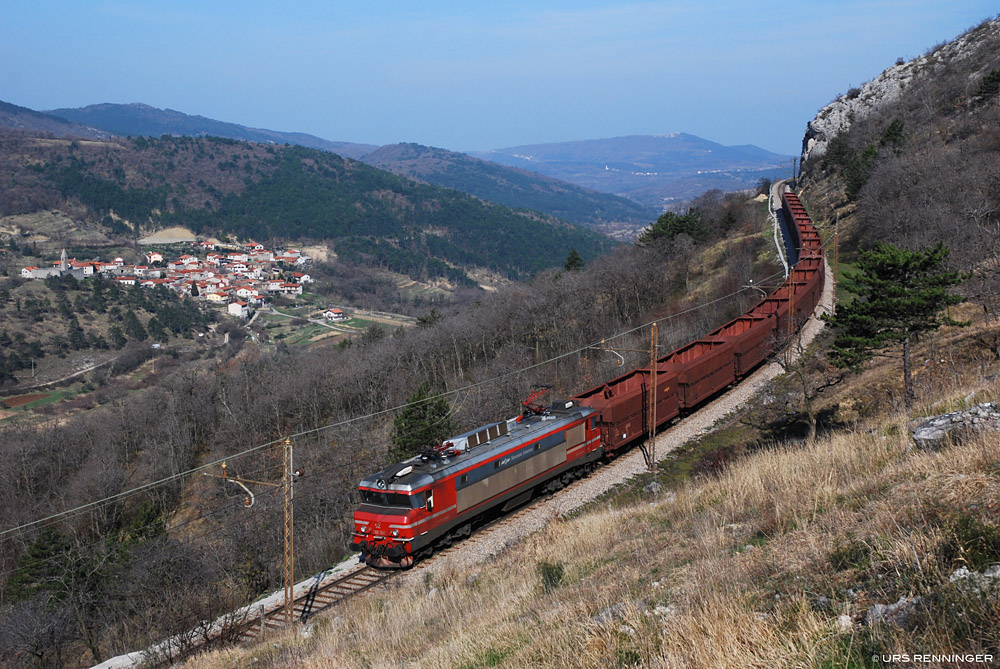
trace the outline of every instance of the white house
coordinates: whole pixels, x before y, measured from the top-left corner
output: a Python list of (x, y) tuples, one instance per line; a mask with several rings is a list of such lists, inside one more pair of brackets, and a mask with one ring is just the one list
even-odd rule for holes
[(348, 319), (347, 315), (339, 308), (332, 308), (334, 309), (329, 309), (322, 314), (327, 320), (332, 321), (343, 321)]
[(249, 307), (247, 303), (242, 301), (236, 301), (228, 304), (228, 310), (229, 314), (242, 318), (247, 318), (249, 314)]

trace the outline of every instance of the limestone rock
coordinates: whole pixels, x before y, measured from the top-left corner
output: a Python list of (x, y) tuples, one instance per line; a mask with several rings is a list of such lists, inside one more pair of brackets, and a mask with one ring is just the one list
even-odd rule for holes
[(966, 410), (941, 415), (922, 420), (913, 428), (912, 437), (917, 448), (923, 450), (939, 450), (950, 441), (960, 440), (972, 433), (982, 430), (1000, 431), (1000, 409), (994, 402), (986, 402)]
[(881, 622), (890, 622), (901, 626), (906, 624), (923, 601), (920, 596), (910, 598), (902, 597), (895, 603), (887, 605), (879, 604), (872, 605), (866, 615), (866, 621), (870, 625)]
[(865, 118), (898, 98), (916, 76), (933, 76), (935, 71), (947, 66), (947, 62), (965, 59), (979, 41), (996, 40), (1000, 33), (1000, 19), (987, 23), (985, 30), (973, 31), (934, 51), (906, 62), (900, 62), (884, 71), (873, 80), (839, 97), (821, 110), (813, 120), (808, 123), (802, 146), (801, 162), (822, 158), (833, 138), (850, 127), (855, 122)]

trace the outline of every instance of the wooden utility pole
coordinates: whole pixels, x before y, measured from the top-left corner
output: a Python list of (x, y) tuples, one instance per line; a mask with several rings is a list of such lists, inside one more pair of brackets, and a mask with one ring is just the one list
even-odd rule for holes
[(281, 483), (277, 483), (254, 480), (228, 474), (226, 462), (221, 463), (222, 476), (205, 472), (204, 475), (235, 483), (247, 493), (244, 504), (248, 509), (254, 505), (255, 497), (246, 484), (261, 485), (273, 488), (283, 488), (284, 519), (283, 556), (284, 605), (286, 625), (290, 627), (294, 621), (294, 542), (293, 538), (294, 526), (293, 520), (294, 488), (295, 478), (301, 474), (293, 468), (293, 446), (290, 438), (286, 438), (283, 444), (283, 470)]
[[(655, 447), (656, 425), (656, 400), (657, 392), (656, 383), (657, 373), (658, 325), (655, 321), (651, 324), (650, 347), (650, 375), (648, 387), (648, 395), (649, 399), (648, 414), (649, 441), (640, 447), (650, 471), (656, 471)], [(608, 346), (603, 339), (600, 346), (591, 348), (609, 352), (617, 357), (619, 367), (625, 362), (620, 352), (646, 352), (641, 349), (626, 349), (620, 348), (616, 349)]]
[(290, 627), (294, 620), (294, 600), (293, 596), (294, 582), (294, 550), (293, 533), (294, 529), (293, 518), (294, 488), (293, 449), (290, 438), (286, 438), (284, 445), (284, 573), (284, 588), (286, 625)]
[(657, 468), (655, 451), (656, 443), (656, 429), (657, 425), (656, 421), (657, 373), (657, 360), (656, 356), (658, 327), (655, 321), (651, 325), (650, 362), (650, 404), (649, 408), (650, 414), (650, 441), (648, 449), (647, 466), (649, 470), (655, 472)]

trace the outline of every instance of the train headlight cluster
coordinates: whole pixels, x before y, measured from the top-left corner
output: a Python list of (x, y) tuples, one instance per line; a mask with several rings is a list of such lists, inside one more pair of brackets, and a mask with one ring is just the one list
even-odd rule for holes
[(363, 525), (361, 525), (359, 532), (363, 534), (367, 532), (367, 526)]
[(397, 529), (393, 529), (391, 533), (393, 537), (397, 537), (399, 536), (399, 532)]

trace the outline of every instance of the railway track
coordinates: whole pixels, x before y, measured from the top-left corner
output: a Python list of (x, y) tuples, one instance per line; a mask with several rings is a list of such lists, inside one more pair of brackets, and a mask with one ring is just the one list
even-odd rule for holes
[[(326, 581), (318, 579), (306, 592), (296, 596), (293, 601), (294, 623), (307, 623), (311, 617), (354, 596), (367, 591), (398, 575), (423, 572), (441, 559), (449, 559), (461, 551), (476, 545), (487, 531), (501, 528), (516, 523), (543, 503), (564, 490), (570, 490), (580, 482), (575, 481), (553, 495), (541, 494), (510, 513), (495, 519), (479, 527), (474, 534), (451, 546), (435, 551), (433, 555), (419, 562), (409, 571), (379, 570), (366, 565), (361, 565), (349, 572)], [(269, 605), (259, 604), (247, 610), (243, 622), (222, 636), (237, 643), (251, 643), (270, 631), (284, 630), (286, 626), (286, 613), (283, 599)]]
[[(407, 571), (383, 571), (359, 565), (350, 571), (316, 579), (312, 586), (299, 585), (294, 602), (294, 620), (301, 623), (320, 612), (377, 586), (400, 574), (426, 575), (455, 563), (472, 564), (486, 558), (542, 526), (553, 517), (571, 511), (639, 472), (646, 470), (640, 454), (633, 449), (587, 477), (574, 481), (552, 494), (541, 494), (506, 516), (496, 518), (478, 527), (473, 535), (448, 548), (442, 548)], [(740, 406), (769, 380), (781, 373), (780, 365), (766, 362), (754, 373), (673, 426), (660, 433), (656, 439), (669, 442), (665, 452), (710, 428), (716, 419)], [(249, 642), (259, 638), (269, 630), (282, 630), (286, 625), (284, 603), (281, 598), (272, 596), (266, 603), (259, 603), (240, 611), (240, 622), (236, 625), (230, 624), (226, 633), (218, 632), (208, 643), (222, 641)], [(830, 310), (833, 304), (832, 279), (827, 266), (825, 287), (818, 308)], [(813, 318), (802, 329), (803, 341), (810, 341), (822, 327), (822, 323)]]
[[(384, 582), (395, 574), (391, 572), (381, 571), (365, 565), (325, 583), (318, 582), (305, 593), (295, 597), (293, 604), (294, 618), (296, 622), (306, 622), (314, 615), (353, 596), (366, 591)], [(259, 613), (239, 626), (232, 636), (238, 643), (250, 642), (258, 639), (267, 631), (284, 629), (286, 624), (286, 613), (283, 601), (278, 606), (268, 609), (263, 605), (259, 605)]]

